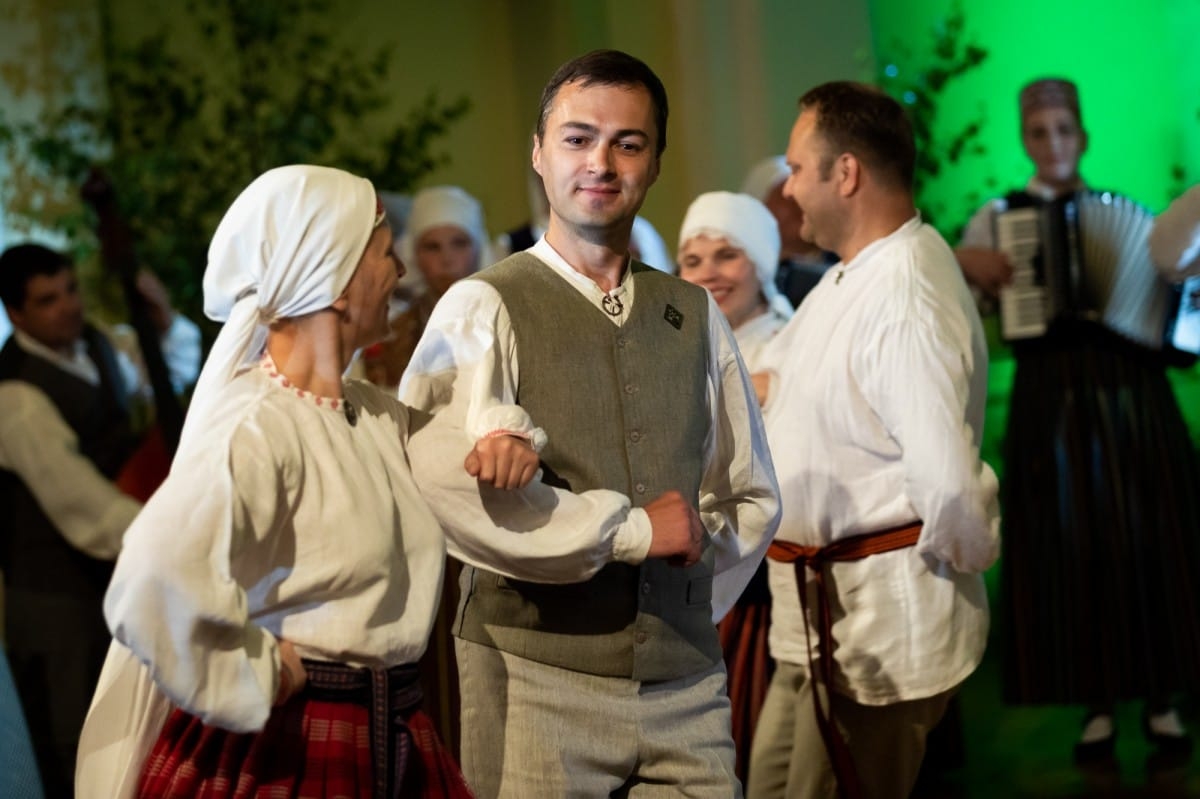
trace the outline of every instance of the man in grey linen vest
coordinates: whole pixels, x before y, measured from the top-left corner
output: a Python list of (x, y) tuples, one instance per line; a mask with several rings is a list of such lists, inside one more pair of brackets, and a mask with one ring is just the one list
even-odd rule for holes
[(448, 517), (448, 550), (466, 563), (455, 630), (461, 684), (464, 774), (480, 797), (649, 796), (738, 797), (725, 677), (714, 621), (728, 610), (761, 561), (779, 519), (777, 490), (755, 397), (725, 320), (705, 291), (629, 258), (632, 221), (657, 174), (666, 139), (667, 99), (661, 82), (644, 63), (622, 52), (597, 50), (562, 66), (544, 89), (531, 163), (544, 182), (552, 211), (546, 235), (533, 246), (454, 286), (439, 302), (400, 388), (405, 402), (434, 413), (433, 424), (485, 435), (506, 432), (495, 408), (515, 401), (543, 428), (542, 479), (507, 499), (484, 487), (457, 488), (443, 453), (420, 443), (409, 452), (429, 500), (444, 507), (482, 500), (513, 535), (485, 538)]

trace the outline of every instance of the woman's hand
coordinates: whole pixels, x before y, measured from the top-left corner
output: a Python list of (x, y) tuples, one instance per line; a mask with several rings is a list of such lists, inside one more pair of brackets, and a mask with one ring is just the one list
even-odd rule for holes
[(465, 460), (464, 467), (468, 473), (480, 481), (501, 489), (512, 490), (524, 487), (532, 480), (540, 465), (540, 459), (528, 440), (518, 436), (502, 434), (483, 438), (477, 441), (474, 447)]
[(291, 642), (280, 638), (278, 644), (280, 659), (280, 673), (279, 686), (275, 700), (274, 705), (282, 705), (304, 688), (307, 680), (307, 675), (300, 657)]

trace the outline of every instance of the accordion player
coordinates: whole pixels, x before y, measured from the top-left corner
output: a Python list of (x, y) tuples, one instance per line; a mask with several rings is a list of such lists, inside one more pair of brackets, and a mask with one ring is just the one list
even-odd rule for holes
[(1013, 267), (1013, 280), (1000, 293), (1001, 334), (1010, 341), (1042, 337), (1054, 321), (1061, 318), (1093, 320), (1128, 340), (1151, 350), (1173, 349), (1194, 355), (1200, 354), (1200, 275), (1173, 286), (1157, 271), (1151, 259), (1147, 242), (1154, 218), (1145, 208), (1125, 197), (1106, 192), (1081, 190), (1048, 202), (1022, 205), (1012, 197), (1007, 210), (996, 215), (994, 234), (998, 249), (1007, 255)]

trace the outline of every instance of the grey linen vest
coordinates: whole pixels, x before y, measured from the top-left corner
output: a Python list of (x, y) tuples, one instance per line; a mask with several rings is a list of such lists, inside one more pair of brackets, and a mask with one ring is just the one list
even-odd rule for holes
[[(703, 468), (704, 443), (710, 424), (705, 398), (709, 347), (707, 297), (702, 289), (636, 262), (631, 265), (635, 301), (625, 325), (618, 327), (550, 267), (528, 253), (518, 253), (475, 276), (496, 288), (511, 318), (520, 367), (518, 402), (548, 434), (549, 444), (541, 454), (545, 482), (577, 492), (601, 488), (625, 493), (638, 508), (672, 488), (696, 505)], [(538, 584), (508, 579), (481, 569), (465, 568), (455, 633), (463, 638), (533, 660), (581, 672), (646, 681), (676, 679), (715, 665), (721, 653), (711, 614), (713, 553), (707, 542), (702, 560), (686, 570), (654, 558), (636, 566), (611, 562), (586, 582), (564, 585)]]

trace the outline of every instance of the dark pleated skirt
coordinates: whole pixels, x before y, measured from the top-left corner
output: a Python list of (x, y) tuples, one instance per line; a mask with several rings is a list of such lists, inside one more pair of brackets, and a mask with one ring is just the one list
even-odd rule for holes
[(1044, 339), (1019, 345), (1005, 448), (1004, 551), (1001, 581), (1004, 618), (1006, 699), (1020, 703), (1101, 703), (1158, 696), (1193, 685), (1200, 672), (1200, 477), (1196, 453), (1166, 375), (1162, 357), (1128, 343), (1095, 324), (1074, 322), (1059, 325)]
[(728, 691), (731, 707), (732, 734), (736, 756), (735, 771), (744, 786), (747, 781), (753, 736), (774, 670), (769, 652), (768, 637), (770, 622), (770, 593), (766, 573), (766, 564), (762, 563), (734, 607), (718, 625), (718, 632), (726, 666)]

